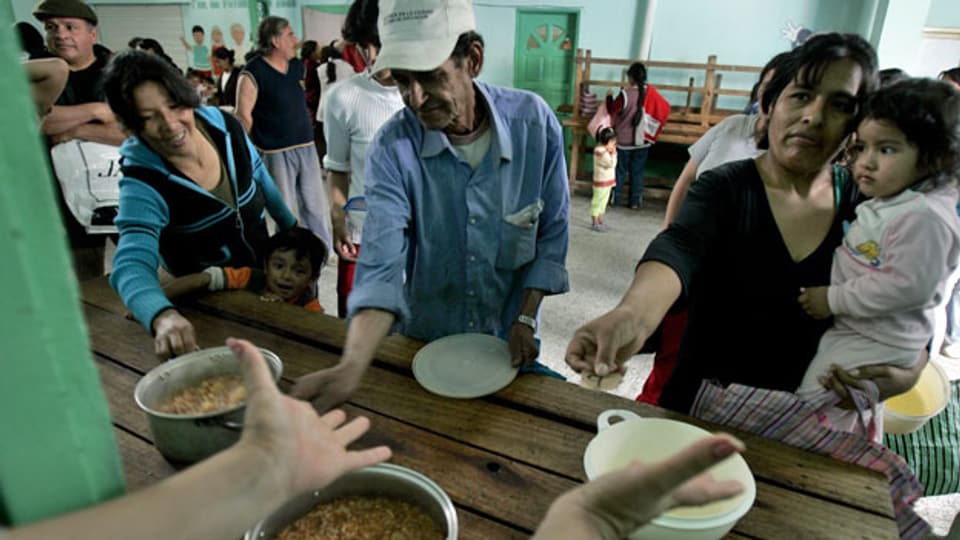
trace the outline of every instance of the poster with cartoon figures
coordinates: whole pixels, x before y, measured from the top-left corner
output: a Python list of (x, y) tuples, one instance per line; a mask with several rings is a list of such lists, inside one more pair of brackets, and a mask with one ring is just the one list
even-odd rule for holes
[[(251, 28), (251, 16), (248, 0), (192, 0), (190, 8), (184, 11), (184, 34), (181, 38), (181, 42), (187, 53), (189, 68), (207, 75), (219, 76), (219, 69), (211, 58), (214, 51), (220, 48), (226, 48), (234, 52), (234, 57), (237, 64), (243, 64), (246, 54), (255, 48), (256, 28)], [(288, 19), (296, 32), (301, 28), (300, 15), (296, 7), (295, 0), (259, 0), (258, 5), (258, 13), (261, 17), (267, 14), (280, 16)]]
[(249, 28), (250, 24), (250, 15), (246, 0), (192, 0), (191, 8), (184, 13), (184, 34), (181, 38), (181, 42), (187, 52), (189, 67), (206, 75), (219, 75), (219, 69), (211, 59), (213, 52), (221, 48), (227, 48), (233, 51), (237, 63), (242, 65), (244, 56), (252, 47), (252, 33)]

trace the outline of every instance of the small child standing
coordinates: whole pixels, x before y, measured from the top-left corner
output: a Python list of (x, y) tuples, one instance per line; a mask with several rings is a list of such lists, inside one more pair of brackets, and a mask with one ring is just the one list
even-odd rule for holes
[(608, 228), (604, 221), (605, 212), (610, 199), (611, 190), (616, 184), (615, 170), (617, 164), (616, 131), (611, 127), (601, 127), (596, 135), (597, 145), (594, 151), (593, 182), (593, 193), (591, 205), (592, 230), (596, 232), (605, 232)]
[(226, 267), (209, 267), (201, 272), (176, 278), (162, 288), (169, 300), (200, 290), (220, 291), (226, 289), (244, 289), (259, 293), (262, 300), (272, 302), (284, 302), (302, 307), (310, 311), (320, 313), (325, 312), (316, 297), (316, 282), (325, 263), (328, 251), (324, 242), (307, 229), (296, 226), (273, 235), (267, 243), (263, 270), (249, 267), (234, 268)]
[[(861, 193), (871, 199), (856, 207), (857, 216), (834, 255), (830, 286), (803, 288), (797, 301), (810, 316), (821, 319), (834, 316), (834, 325), (825, 334), (797, 392), (800, 397), (814, 404), (828, 403), (832, 393), (821, 386), (835, 366), (848, 370), (872, 364), (888, 364), (907, 368), (914, 365), (933, 335), (934, 310), (943, 297), (946, 279), (957, 266), (960, 255), (960, 223), (956, 214), (957, 198), (956, 176), (960, 160), (960, 94), (943, 82), (924, 79), (908, 79), (882, 89), (869, 97), (847, 159)], [(879, 442), (882, 435), (882, 409), (875, 386), (867, 393), (868, 407), (861, 398), (861, 414), (833, 407), (823, 412), (834, 429), (861, 433)]]

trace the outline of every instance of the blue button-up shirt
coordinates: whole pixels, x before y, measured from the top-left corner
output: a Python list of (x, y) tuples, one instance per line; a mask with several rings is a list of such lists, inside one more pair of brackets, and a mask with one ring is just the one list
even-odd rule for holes
[(505, 338), (520, 309), (524, 289), (540, 289), (551, 295), (569, 290), (565, 261), (569, 230), (569, 195), (560, 124), (545, 102), (535, 94), (475, 82), (475, 88), (487, 103), (493, 131), (490, 148), (475, 170), (460, 156), (442, 131), (425, 129), (410, 109), (404, 109), (384, 125), (371, 145), (367, 158), (365, 189), (368, 211), (354, 283), (348, 303), (350, 317), (361, 309), (375, 308), (393, 313), (397, 318), (396, 332), (426, 341), (461, 332), (481, 332)]

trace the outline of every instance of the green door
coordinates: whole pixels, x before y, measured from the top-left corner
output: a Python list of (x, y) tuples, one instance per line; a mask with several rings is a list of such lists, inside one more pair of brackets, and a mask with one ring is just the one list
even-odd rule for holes
[(555, 111), (562, 104), (572, 104), (571, 88), (573, 80), (576, 39), (577, 13), (537, 10), (517, 10), (517, 28), (515, 52), (515, 68), (514, 87), (532, 91), (542, 96)]
[[(561, 121), (569, 118), (573, 100), (572, 92), (578, 12), (549, 10), (518, 10), (514, 66), (514, 87), (529, 90), (541, 96), (557, 114)], [(563, 128), (565, 155), (568, 163), (572, 135), (569, 128)], [(558, 112), (560, 105), (569, 105), (565, 112)]]

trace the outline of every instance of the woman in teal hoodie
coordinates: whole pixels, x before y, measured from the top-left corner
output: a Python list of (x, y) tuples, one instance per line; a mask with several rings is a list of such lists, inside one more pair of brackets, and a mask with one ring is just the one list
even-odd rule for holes
[(112, 284), (134, 316), (156, 336), (156, 353), (162, 357), (174, 356), (198, 348), (194, 328), (163, 294), (157, 275), (159, 265), (175, 276), (198, 272), (209, 266), (260, 266), (267, 235), (265, 209), (282, 230), (295, 225), (295, 218), (286, 206), (258, 154), (237, 120), (213, 107), (200, 107), (197, 95), (182, 75), (158, 57), (139, 51), (127, 51), (114, 56), (103, 78), (103, 89), (112, 110), (131, 134), (121, 147), (123, 177), (120, 181), (120, 208), (115, 222), (121, 235), (113, 262)]

